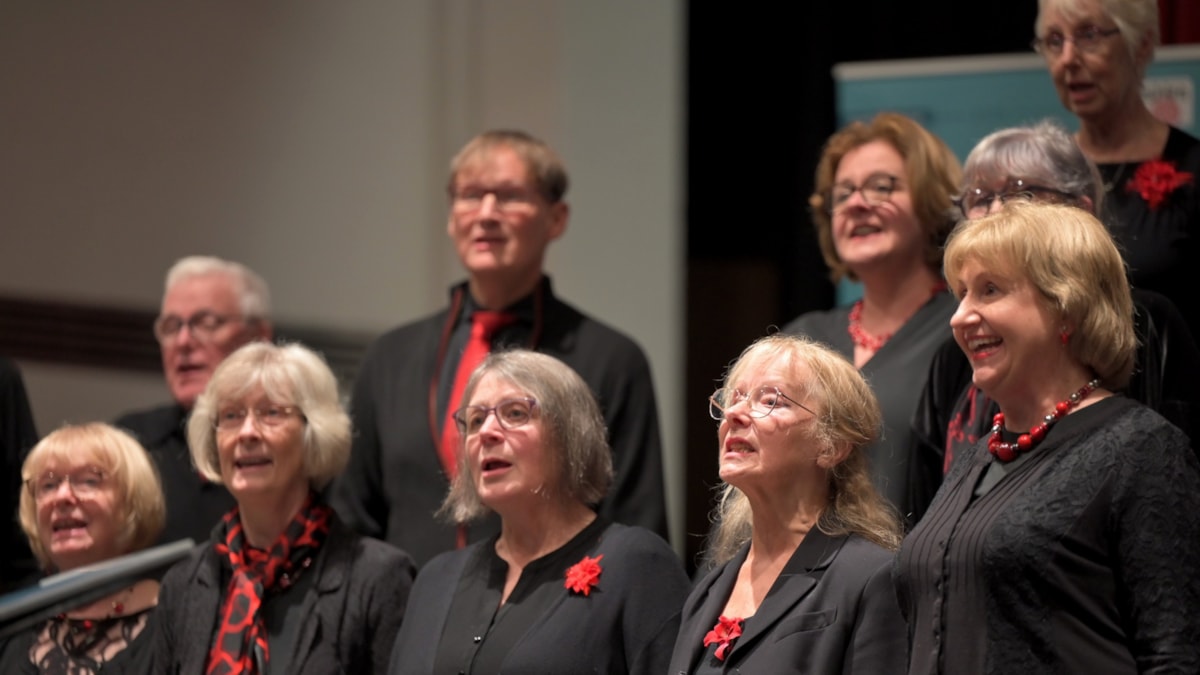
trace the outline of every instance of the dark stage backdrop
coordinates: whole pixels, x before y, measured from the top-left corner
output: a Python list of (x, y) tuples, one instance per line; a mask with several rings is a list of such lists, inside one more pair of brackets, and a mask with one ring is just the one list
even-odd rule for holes
[(715, 424), (707, 415), (707, 400), (727, 365), (748, 343), (806, 311), (831, 307), (834, 293), (817, 246), (806, 202), (822, 143), (836, 128), (832, 66), (837, 62), (1019, 52), (1028, 51), (1037, 7), (1036, 0), (972, 4), (954, 0), (919, 0), (913, 3), (871, 2), (820, 2), (777, 6), (687, 2), (687, 214), (688, 244), (686, 492), (686, 546), (689, 565), (701, 549), (717, 482)]

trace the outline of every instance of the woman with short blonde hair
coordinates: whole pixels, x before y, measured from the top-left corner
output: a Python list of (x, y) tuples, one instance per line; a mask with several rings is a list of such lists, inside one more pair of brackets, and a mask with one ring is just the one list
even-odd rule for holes
[(971, 363), (974, 383), (999, 406), (990, 433), (955, 460), (927, 514), (904, 540), (896, 564), (898, 594), (910, 629), (909, 673), (1099, 673), (1200, 672), (1200, 585), (1200, 465), (1184, 433), (1146, 406), (1113, 392), (1129, 379), (1135, 346), (1131, 295), (1121, 257), (1107, 229), (1092, 215), (1073, 206), (1015, 201), (994, 213), (959, 224), (946, 245), (946, 276), (960, 304), (951, 322), (954, 338)]
[[(144, 549), (157, 540), (165, 519), (164, 498), (157, 472), (148, 454), (130, 434), (102, 422), (63, 426), (48, 435), (31, 450), (23, 464), (18, 520), (39, 563), (50, 573), (68, 572)], [(71, 609), (11, 638), (0, 650), (0, 673), (43, 673), (150, 672), (159, 582), (147, 577), (100, 599)]]

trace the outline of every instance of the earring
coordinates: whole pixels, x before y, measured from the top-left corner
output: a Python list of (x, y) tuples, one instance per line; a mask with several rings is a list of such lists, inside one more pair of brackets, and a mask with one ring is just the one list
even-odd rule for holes
[(1068, 345), (1070, 337), (1070, 332), (1064, 327), (1060, 333), (1060, 338), (1061, 342), (1064, 346)]

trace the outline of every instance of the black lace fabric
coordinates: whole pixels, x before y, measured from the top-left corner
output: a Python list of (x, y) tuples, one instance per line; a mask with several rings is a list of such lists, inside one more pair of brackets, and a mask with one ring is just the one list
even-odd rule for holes
[(37, 667), (39, 672), (48, 675), (97, 675), (105, 665), (127, 648), (145, 629), (150, 613), (148, 609), (131, 615), (100, 619), (81, 619), (55, 618), (44, 623), (29, 651), (31, 662)]

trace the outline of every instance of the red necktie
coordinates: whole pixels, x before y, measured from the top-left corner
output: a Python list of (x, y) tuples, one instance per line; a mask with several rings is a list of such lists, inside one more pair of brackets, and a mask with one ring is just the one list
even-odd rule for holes
[(446, 474), (452, 481), (457, 472), (456, 453), (461, 439), (453, 415), (465, 401), (461, 400), (468, 380), (475, 369), (486, 357), (490, 351), (492, 338), (497, 330), (515, 321), (516, 317), (508, 313), (492, 311), (477, 310), (472, 315), (472, 326), (469, 340), (457, 368), (453, 387), (448, 401), (440, 451), (441, 459)]

